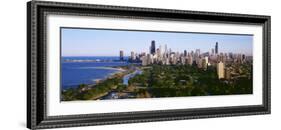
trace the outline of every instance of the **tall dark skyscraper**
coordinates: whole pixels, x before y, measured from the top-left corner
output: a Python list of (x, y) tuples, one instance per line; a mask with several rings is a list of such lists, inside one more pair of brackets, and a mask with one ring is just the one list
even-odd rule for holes
[(120, 60), (123, 61), (124, 59), (124, 53), (121, 49), (120, 51)]
[(155, 42), (156, 41), (152, 40), (150, 50), (150, 54), (155, 54), (156, 51)]
[(188, 51), (184, 50), (184, 56), (187, 56), (187, 52)]
[(218, 42), (216, 42), (215, 50), (215, 54), (218, 54)]

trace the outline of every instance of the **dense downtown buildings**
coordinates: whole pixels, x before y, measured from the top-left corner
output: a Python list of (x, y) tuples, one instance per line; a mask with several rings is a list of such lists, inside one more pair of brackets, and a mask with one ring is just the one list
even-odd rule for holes
[[(242, 69), (238, 67), (240, 66), (238, 65), (245, 64), (252, 64), (252, 56), (247, 56), (244, 54), (235, 54), (231, 52), (227, 53), (219, 53), (219, 46), (218, 42), (215, 43), (215, 47), (210, 50), (212, 51), (203, 53), (199, 50), (201, 49), (196, 49), (195, 51), (187, 52), (187, 49), (182, 52), (175, 52), (171, 50), (173, 49), (168, 49), (167, 44), (163, 49), (160, 45), (159, 48), (156, 48), (156, 42), (152, 39), (151, 44), (151, 45), (149, 49), (149, 53), (141, 52), (143, 53), (138, 54), (132, 51), (129, 60), (130, 62), (141, 63), (142, 66), (145, 66), (153, 64), (166, 65), (188, 65), (195, 66), (200, 69), (206, 70), (210, 67), (215, 67), (217, 70), (217, 74), (219, 79), (230, 79), (235, 77), (236, 76), (242, 76), (236, 73)], [(121, 49), (120, 54), (120, 60), (124, 60), (124, 53)]]
[[(106, 67), (100, 67), (103, 69), (116, 71), (115, 75), (112, 73), (103, 79), (98, 79), (92, 84), (80, 84), (76, 89), (64, 89), (62, 92), (62, 101), (81, 100), (94, 100), (117, 99), (140, 98), (178, 97), (187, 96), (200, 96), (221, 95), (244, 94), (253, 94), (252, 65), (252, 56), (246, 56), (245, 54), (229, 52), (226, 53), (219, 50), (219, 43), (216, 41), (214, 48), (209, 48), (210, 52), (203, 52), (199, 49), (188, 51), (182, 48), (182, 51), (174, 51), (166, 45), (156, 47), (156, 42), (153, 40), (147, 52), (140, 52), (128, 51), (128, 55), (124, 55), (127, 53), (123, 50), (119, 50), (119, 57), (114, 56), (107, 59), (86, 60), (74, 60), (74, 62), (99, 62), (99, 67), (104, 63)], [(116, 64), (113, 67), (112, 64)], [(100, 74), (104, 76), (102, 72)]]

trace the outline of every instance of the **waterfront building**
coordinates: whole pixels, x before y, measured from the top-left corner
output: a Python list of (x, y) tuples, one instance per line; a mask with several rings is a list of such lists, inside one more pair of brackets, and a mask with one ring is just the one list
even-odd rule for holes
[(225, 75), (224, 70), (224, 63), (220, 61), (217, 65), (217, 74), (219, 79), (225, 78), (224, 77), (224, 73)]
[(136, 61), (140, 61), (140, 57), (141, 55), (136, 53), (135, 52), (134, 57)]
[(136, 60), (136, 57), (133, 51), (131, 53), (131, 59), (132, 61)]
[(124, 54), (123, 50), (120, 50), (120, 56), (119, 58), (122, 62), (124, 59)]
[(155, 42), (156, 41), (152, 40), (150, 50), (150, 54), (155, 54), (156, 51)]
[(215, 49), (215, 54), (218, 54), (218, 42), (216, 42)]

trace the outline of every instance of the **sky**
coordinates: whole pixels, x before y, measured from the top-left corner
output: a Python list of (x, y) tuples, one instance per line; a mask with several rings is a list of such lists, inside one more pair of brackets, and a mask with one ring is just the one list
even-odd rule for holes
[(248, 55), (252, 55), (253, 43), (253, 36), (251, 35), (212, 34), (200, 33), (195, 33), (185, 32), (181, 33), (171, 32), (159, 32), (139, 31), (117, 30), (86, 29), (72, 28), (61, 28), (61, 46), (62, 56), (119, 56), (119, 51), (123, 50), (125, 56), (129, 56), (132, 50), (136, 53), (144, 52), (149, 53), (149, 49), (151, 44), (151, 41), (154, 40), (158, 49), (160, 44), (164, 50), (165, 44), (167, 44), (167, 49), (171, 48), (173, 52), (178, 52), (182, 53), (185, 49), (189, 52), (193, 50), (200, 49), (201, 53), (207, 52), (211, 52), (211, 49), (215, 48), (216, 41), (218, 42), (219, 48), (219, 53), (221, 52), (226, 53), (230, 52), (235, 53), (242, 53)]

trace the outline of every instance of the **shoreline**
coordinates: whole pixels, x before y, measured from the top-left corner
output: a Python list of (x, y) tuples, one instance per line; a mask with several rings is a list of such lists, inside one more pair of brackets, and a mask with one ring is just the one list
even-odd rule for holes
[(113, 76), (119, 73), (122, 73), (127, 71), (129, 70), (122, 67), (124, 66), (116, 66), (108, 67), (110, 66), (106, 66), (104, 67), (85, 67), (82, 69), (94, 68), (101, 69), (110, 70), (114, 70), (115, 72), (108, 73), (108, 74), (104, 76), (104, 78), (91, 79), (92, 82), (95, 82), (93, 83), (83, 83), (75, 85), (70, 85), (65, 88), (64, 89), (62, 85), (62, 91), (65, 91), (69, 89), (77, 89), (79, 85), (84, 84), (88, 87), (95, 87), (93, 86), (97, 85), (97, 83), (100, 83), (108, 79), (113, 78), (115, 77)]
[(125, 71), (126, 70), (120, 67), (117, 68), (113, 66), (114, 67), (107, 66), (103, 66), (105, 67), (81, 67), (81, 69), (98, 69), (111, 70), (121, 71)]
[[(121, 84), (124, 84), (124, 80), (125, 76), (134, 74), (140, 69), (132, 68), (128, 68), (128, 66), (123, 67), (118, 66), (114, 67), (117, 68), (114, 70), (118, 70), (118, 71), (111, 73), (106, 76), (106, 78), (95, 79), (94, 82), (96, 83), (87, 84), (83, 84), (85, 85), (80, 88), (77, 88), (80, 86), (78, 85), (75, 87), (73, 87), (61, 90), (64, 92), (69, 90), (70, 89), (74, 89), (74, 91), (81, 93), (88, 91), (92, 91), (93, 90), (97, 87), (99, 87), (99, 84), (102, 84), (108, 81), (116, 79), (120, 80)], [(118, 85), (111, 86), (111, 89), (106, 92), (101, 93), (97, 95), (93, 95), (93, 97), (90, 97), (89, 100), (98, 100), (106, 96), (117, 89)], [(105, 68), (109, 68), (111, 69), (113, 68), (107, 67)]]

